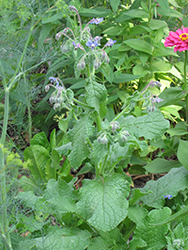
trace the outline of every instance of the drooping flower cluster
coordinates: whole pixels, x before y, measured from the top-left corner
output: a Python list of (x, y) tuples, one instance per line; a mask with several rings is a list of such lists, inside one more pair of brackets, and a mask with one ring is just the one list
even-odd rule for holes
[(66, 108), (70, 108), (68, 107), (74, 103), (72, 102), (73, 96), (73, 92), (69, 89), (66, 90), (66, 89), (63, 84), (63, 83), (59, 78), (51, 77), (49, 79), (50, 83), (49, 84), (45, 86), (45, 90), (47, 93), (52, 86), (55, 90), (51, 95), (49, 99), (50, 103), (53, 104), (53, 107), (56, 111), (56, 109), (65, 107)]
[(166, 47), (171, 47), (175, 46), (174, 48), (174, 52), (179, 51), (181, 52), (182, 51), (188, 50), (188, 28), (183, 28), (183, 30), (179, 29), (174, 32), (172, 31), (171, 30), (168, 37), (166, 37), (164, 45)]

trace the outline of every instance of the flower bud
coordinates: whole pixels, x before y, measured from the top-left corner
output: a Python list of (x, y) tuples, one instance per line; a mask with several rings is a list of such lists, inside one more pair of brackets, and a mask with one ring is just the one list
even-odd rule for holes
[(106, 134), (102, 133), (104, 134), (102, 134), (97, 138), (97, 142), (103, 144), (107, 144), (108, 142), (108, 137), (107, 139)]
[(53, 107), (55, 111), (56, 110), (60, 107), (60, 104), (59, 103), (55, 103)]
[(80, 64), (81, 69), (83, 70), (85, 67), (85, 61), (83, 59)]
[(113, 121), (115, 122), (110, 123), (109, 127), (112, 129), (112, 132), (116, 132), (114, 131), (120, 128), (120, 127), (119, 123), (117, 121)]
[(123, 142), (127, 141), (127, 140), (130, 135), (128, 132), (129, 131), (124, 131), (126, 130), (122, 131), (121, 131), (119, 135), (120, 135), (120, 140)]
[(55, 99), (52, 95), (49, 99), (49, 100), (52, 105), (55, 101)]
[(94, 68), (97, 69), (101, 66), (101, 63), (97, 58), (94, 63)]
[(77, 12), (77, 10), (74, 6), (70, 5), (69, 6), (69, 10), (72, 11)]
[(59, 40), (61, 36), (62, 33), (60, 32), (61, 33), (57, 33), (55, 37), (57, 39), (55, 40)]
[(50, 88), (50, 86), (48, 85), (45, 86), (45, 91), (48, 92)]
[(102, 53), (102, 57), (101, 55), (102, 60), (106, 60), (105, 59), (107, 55), (105, 51), (103, 49)]
[(77, 69), (80, 70), (81, 70), (81, 64), (79, 62), (77, 65)]

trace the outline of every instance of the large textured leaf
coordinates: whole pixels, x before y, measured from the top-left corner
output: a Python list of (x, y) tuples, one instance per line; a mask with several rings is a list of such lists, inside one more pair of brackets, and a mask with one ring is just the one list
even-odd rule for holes
[(71, 130), (69, 130), (68, 135), (70, 139), (71, 142), (72, 140), (72, 148), (71, 152), (68, 157), (72, 167), (77, 169), (81, 164), (84, 159), (86, 159), (90, 152), (89, 150), (89, 146), (87, 140), (87, 139), (92, 133), (93, 129), (92, 122), (89, 117), (90, 116), (85, 115), (84, 117), (83, 115), (79, 121), (76, 121), (76, 123), (73, 129)]
[(88, 104), (92, 107), (94, 107), (97, 112), (99, 113), (100, 111), (100, 103), (106, 100), (107, 94), (107, 92), (105, 86), (94, 81), (91, 81), (86, 87), (86, 100)]
[(87, 184), (80, 189), (80, 200), (77, 204), (77, 213), (87, 220), (89, 224), (93, 226), (97, 229), (105, 232), (113, 229), (126, 217), (127, 213), (128, 203), (127, 198), (129, 194), (130, 189), (129, 184), (122, 175), (118, 174), (114, 174), (111, 176), (105, 177), (104, 179), (100, 179), (92, 180), (86, 183)]
[(150, 191), (153, 192), (146, 195), (139, 200), (141, 200), (147, 205), (151, 207), (159, 208), (163, 206), (164, 206), (165, 200), (164, 196), (167, 195), (172, 195), (172, 198), (176, 196), (180, 190), (185, 190), (188, 186), (188, 171), (183, 167), (179, 168), (174, 168), (169, 171), (169, 173), (164, 176), (156, 181), (149, 181), (144, 188), (142, 188), (140, 192), (145, 193)]
[(42, 133), (37, 133), (31, 140), (31, 146), (35, 145), (39, 145), (42, 146), (47, 149), (50, 150), (50, 143), (48, 141), (46, 136), (44, 132), (40, 132)]
[(156, 111), (147, 114), (147, 115), (140, 117), (136, 118), (132, 116), (129, 116), (125, 118), (122, 117), (118, 120), (121, 125), (122, 126), (130, 133), (134, 134), (136, 137), (140, 137), (144, 136), (146, 140), (147, 139), (152, 139), (156, 140), (161, 138), (161, 137), (169, 127), (169, 123), (163, 116), (159, 110), (154, 110)]
[(56, 211), (60, 213), (75, 212), (75, 203), (76, 195), (74, 191), (66, 182), (62, 180), (56, 181), (53, 179), (48, 182), (47, 187), (44, 193), (44, 197), (50, 205), (51, 203), (55, 211)]
[(45, 180), (45, 174), (46, 164), (50, 157), (49, 155), (49, 151), (45, 148), (43, 146), (35, 145), (27, 148), (26, 149), (24, 152), (24, 157), (25, 161), (28, 161), (28, 167), (30, 170), (34, 179), (39, 180), (44, 182)]
[[(143, 213), (141, 218), (140, 216), (140, 220), (137, 220), (137, 226), (135, 232), (134, 230), (133, 240), (131, 240), (129, 249), (132, 250), (140, 249), (145, 250), (157, 250), (162, 249), (166, 246), (166, 241), (165, 236), (168, 231), (168, 225), (164, 225), (156, 227), (150, 224), (158, 222), (160, 221), (167, 217), (171, 214), (171, 212), (170, 208), (166, 207), (165, 207), (161, 209), (156, 209), (149, 212), (145, 217)], [(137, 213), (137, 218), (139, 218), (140, 210), (140, 209), (136, 210), (135, 208), (133, 212)], [(134, 216), (135, 218), (135, 213)]]
[(106, 144), (102, 144), (97, 142), (97, 140), (95, 140), (93, 146), (92, 152), (93, 160), (96, 165), (103, 161), (108, 152), (108, 145)]
[[(56, 226), (50, 230), (47, 235), (42, 237), (33, 239), (34, 240), (29, 240), (24, 244), (24, 242), (19, 245), (21, 245), (19, 249), (26, 250), (31, 249), (44, 250), (82, 250), (86, 249), (90, 242), (90, 237), (91, 237), (90, 233), (86, 230), (75, 229), (63, 228), (59, 228)], [(25, 244), (27, 244), (27, 247), (30, 246), (31, 248), (25, 248)]]
[(107, 165), (112, 167), (113, 165), (115, 166), (120, 160), (124, 158), (124, 159), (132, 157), (131, 156), (131, 148), (134, 147), (134, 144), (131, 145), (131, 143), (127, 143), (122, 147), (118, 144), (120, 143), (116, 143), (112, 145), (111, 144), (108, 157), (107, 161)]

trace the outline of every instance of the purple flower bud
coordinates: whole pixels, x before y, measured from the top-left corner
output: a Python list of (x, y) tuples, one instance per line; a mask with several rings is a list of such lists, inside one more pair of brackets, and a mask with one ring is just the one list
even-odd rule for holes
[(94, 63), (94, 68), (97, 69), (101, 66), (101, 63), (97, 58)]
[(103, 16), (102, 18), (94, 18), (88, 23), (92, 24), (96, 24), (99, 25), (99, 23), (103, 22), (104, 18), (103, 20)]
[(116, 121), (112, 122), (111, 122), (109, 126), (112, 130), (112, 132), (113, 132), (120, 128), (120, 126), (118, 122)]
[(113, 41), (111, 38), (105, 45), (104, 47), (106, 47), (110, 46), (111, 47), (115, 42), (116, 44), (116, 40)]
[(165, 195), (164, 198), (166, 198), (171, 199), (172, 197), (172, 195)]
[(156, 109), (154, 105), (148, 107), (148, 112), (152, 112)]
[(102, 55), (101, 56), (102, 60), (106, 60), (105, 59), (107, 56), (106, 52), (104, 50), (100, 50), (102, 51)]
[(83, 70), (85, 67), (85, 63), (84, 59), (83, 59), (80, 64), (81, 69)]
[(77, 12), (77, 10), (74, 6), (70, 5), (69, 6), (69, 10), (72, 11)]
[(150, 81), (149, 85), (152, 87), (157, 86), (157, 87), (161, 87), (162, 86), (160, 82), (158, 81), (152, 81), (154, 80)]

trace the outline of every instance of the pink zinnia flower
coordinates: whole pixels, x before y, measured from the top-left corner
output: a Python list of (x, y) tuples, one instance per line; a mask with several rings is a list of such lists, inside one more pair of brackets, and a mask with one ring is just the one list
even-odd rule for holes
[(174, 32), (170, 31), (169, 35), (170, 36), (166, 37), (164, 45), (166, 46), (164, 47), (171, 47), (175, 46), (174, 51), (175, 52), (179, 50), (180, 52), (183, 51), (188, 50), (188, 28), (183, 28), (183, 30), (179, 29)]

